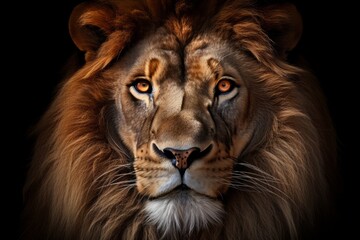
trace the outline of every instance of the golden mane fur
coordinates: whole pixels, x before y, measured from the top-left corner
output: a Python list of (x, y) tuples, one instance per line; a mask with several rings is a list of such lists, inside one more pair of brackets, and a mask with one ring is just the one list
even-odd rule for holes
[[(239, 158), (245, 171), (261, 169), (263, 175), (258, 180), (248, 181), (242, 190), (230, 187), (224, 198), (226, 214), (222, 223), (212, 228), (184, 235), (174, 232), (164, 238), (181, 239), (299, 239), (317, 224), (318, 218), (328, 210), (330, 194), (329, 184), (335, 164), (335, 149), (333, 132), (322, 95), (313, 76), (305, 70), (288, 63), (278, 40), (272, 37), (269, 28), (289, 17), (279, 11), (269, 17), (268, 13), (273, 7), (258, 5), (249, 0), (229, 1), (175, 1), (168, 0), (156, 1), (97, 1), (94, 6), (107, 10), (107, 15), (98, 10), (81, 15), (79, 26), (94, 25), (105, 38), (98, 47), (81, 48), (84, 44), (74, 41), (86, 54), (86, 64), (63, 83), (54, 101), (37, 127), (38, 138), (34, 158), (29, 172), (25, 190), (26, 207), (24, 212), (25, 228), (23, 238), (28, 239), (158, 239), (162, 237), (155, 225), (147, 224), (147, 218), (143, 211), (143, 197), (139, 195), (135, 186), (131, 154), (126, 149), (113, 131), (114, 125), (127, 128), (116, 122), (113, 106), (115, 86), (113, 77), (107, 69), (139, 40), (161, 26), (172, 32), (184, 47), (199, 32), (211, 32), (231, 42), (235, 48), (245, 52), (247, 71), (257, 78), (252, 83), (252, 106), (260, 109), (262, 118), (256, 118), (254, 135)], [(71, 35), (76, 39), (76, 31), (70, 26)]]

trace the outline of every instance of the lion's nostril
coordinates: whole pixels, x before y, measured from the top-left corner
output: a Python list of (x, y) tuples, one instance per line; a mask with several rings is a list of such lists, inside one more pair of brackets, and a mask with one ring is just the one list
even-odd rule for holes
[(163, 152), (167, 158), (172, 159), (176, 159), (176, 157), (173, 153), (173, 152), (167, 149), (164, 149)]

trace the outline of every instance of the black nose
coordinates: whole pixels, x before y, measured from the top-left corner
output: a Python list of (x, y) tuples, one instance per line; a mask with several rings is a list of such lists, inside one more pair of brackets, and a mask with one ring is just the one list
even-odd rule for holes
[(194, 147), (185, 150), (179, 149), (169, 148), (165, 148), (161, 151), (155, 144), (153, 146), (156, 152), (162, 156), (167, 158), (171, 161), (172, 165), (179, 169), (179, 170), (182, 176), (183, 175), (186, 169), (196, 160), (205, 157), (211, 150), (213, 145), (209, 145), (204, 151), (200, 151), (200, 148)]
[(165, 148), (163, 151), (166, 157), (171, 160), (172, 164), (181, 171), (187, 169), (193, 161), (195, 159), (196, 159), (200, 152), (199, 148), (193, 147), (195, 148), (191, 148), (184, 150), (180, 150), (169, 148)]

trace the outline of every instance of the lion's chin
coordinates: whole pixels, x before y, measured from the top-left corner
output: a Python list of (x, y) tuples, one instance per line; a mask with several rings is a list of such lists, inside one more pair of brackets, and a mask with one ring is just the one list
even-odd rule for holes
[(207, 228), (210, 226), (221, 222), (224, 214), (224, 208), (222, 202), (216, 199), (211, 198), (186, 188), (178, 188), (159, 198), (149, 200), (146, 202), (144, 210), (148, 217), (148, 222), (154, 225), (165, 235), (175, 231), (178, 232), (190, 233), (196, 231)]

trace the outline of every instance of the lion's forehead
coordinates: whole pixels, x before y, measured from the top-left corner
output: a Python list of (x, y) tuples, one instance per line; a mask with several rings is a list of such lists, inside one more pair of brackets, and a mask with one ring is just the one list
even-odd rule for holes
[(153, 80), (158, 84), (162, 84), (166, 82), (179, 83), (190, 82), (194, 80), (198, 83), (198, 80), (208, 81), (214, 71), (211, 67), (211, 65), (217, 64), (221, 67), (228, 67), (230, 65), (226, 63), (226, 59), (235, 55), (229, 44), (220, 39), (218, 39), (214, 36), (210, 36), (206, 35), (194, 37), (186, 46), (181, 46), (174, 36), (170, 33), (166, 34), (161, 31), (146, 38), (131, 48), (127, 54), (120, 60), (120, 65), (119, 70), (127, 74), (130, 79), (137, 75), (146, 75), (150, 61), (156, 60), (158, 61), (156, 68), (158, 75)]

